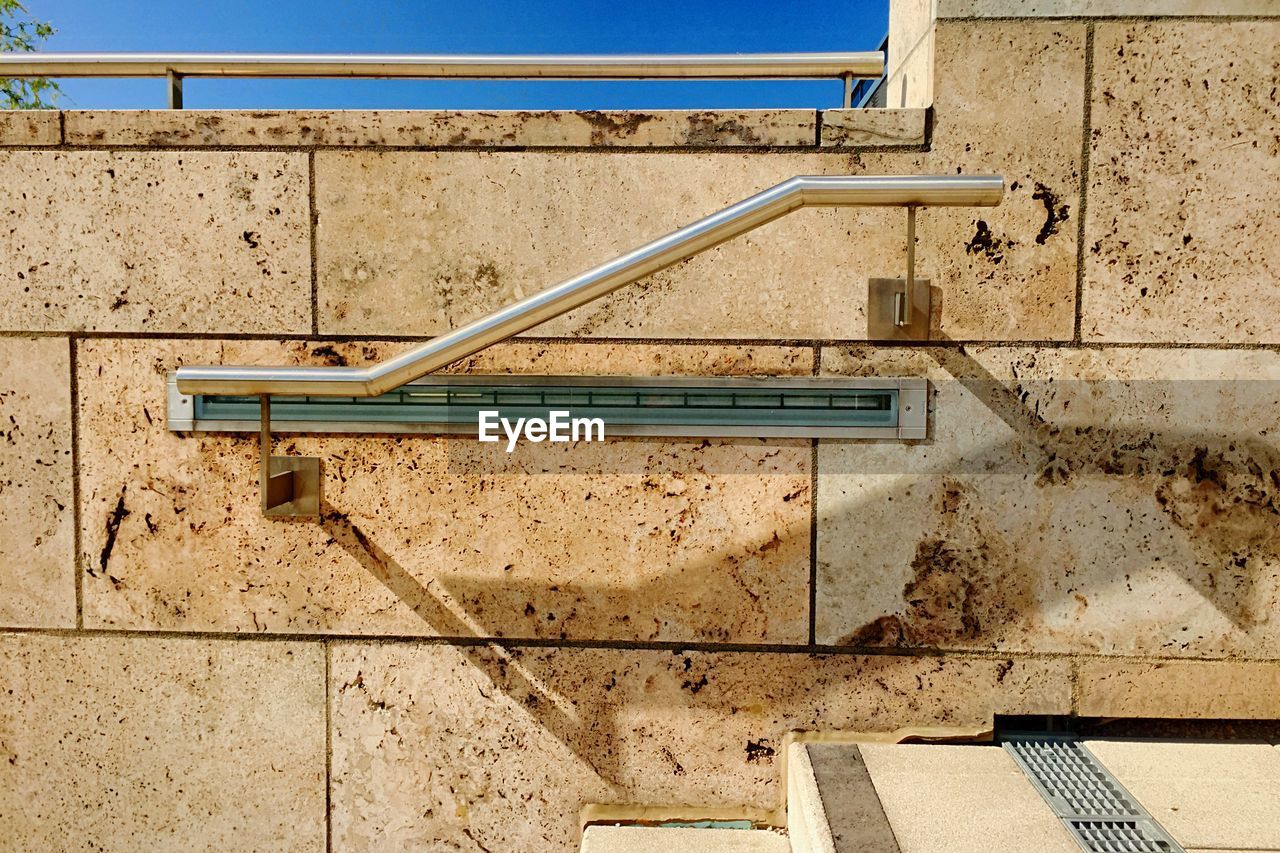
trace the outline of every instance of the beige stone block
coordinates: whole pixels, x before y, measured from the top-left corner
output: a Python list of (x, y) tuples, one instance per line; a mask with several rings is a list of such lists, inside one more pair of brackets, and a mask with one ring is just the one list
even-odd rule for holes
[(823, 110), (821, 141), (822, 147), (843, 147), (901, 145), (923, 145), (925, 141), (925, 124), (927, 109), (882, 109), (866, 108), (860, 109)]
[(1280, 529), (1275, 520), (1280, 491), (1280, 354), (1268, 351), (979, 347), (958, 349), (823, 349), (824, 373), (924, 376), (932, 381), (930, 440), (918, 443), (819, 442), (817, 640), (826, 643), (1130, 654), (1275, 658), (1280, 642), (1273, 614), (1280, 605)]
[(869, 171), (1003, 175), (1007, 189), (1001, 205), (992, 209), (926, 209), (921, 213), (917, 258), (918, 272), (941, 290), (941, 337), (965, 340), (1068, 339), (1074, 334), (1081, 149), (1085, 74), (1085, 25), (1076, 23), (1008, 22), (977, 24), (955, 22), (938, 25), (934, 40), (933, 126), (929, 153), (915, 156), (915, 163), (890, 162), (885, 154), (863, 156), (862, 165)]
[(12, 850), (324, 850), (326, 790), (324, 654), (320, 644), (185, 639), (23, 635), (0, 635), (0, 770), (0, 836)]
[[(617, 256), (795, 175), (864, 172), (845, 154), (742, 154), (418, 153), (319, 152), (316, 160), (320, 326), (323, 332), (362, 334), (431, 334), (443, 332)], [(902, 215), (891, 211), (828, 208), (799, 211), (535, 329), (533, 334), (710, 338), (858, 337), (865, 334), (865, 276), (890, 275), (903, 266)], [(899, 234), (886, 249), (881, 239), (888, 231)]]
[[(181, 363), (367, 363), (403, 349), (407, 344), (284, 344), (261, 341), (85, 341), (79, 358), (85, 621), (87, 625), (192, 630), (310, 632), (591, 639), (794, 643), (807, 640), (811, 459), (808, 440), (614, 440), (582, 445), (523, 444), (513, 453), (467, 436), (277, 436), (276, 452), (323, 458), (325, 504), (320, 522), (285, 523), (260, 516), (256, 435), (177, 435), (165, 429), (164, 378)], [(813, 350), (793, 347), (555, 345), (522, 343), (495, 348), (461, 366), (479, 372), (753, 375), (809, 375)]]
[(27, 627), (74, 627), (76, 619), (72, 461), (69, 346), (67, 339), (0, 337), (0, 625)]
[(409, 111), (385, 110), (263, 111), (133, 110), (66, 112), (66, 140), (73, 145), (203, 146), (208, 145), (356, 146), (517, 147), (695, 147), (750, 146), (813, 147), (816, 137), (816, 111), (812, 109), (763, 109), (753, 110), (565, 111)]
[(1007, 752), (996, 746), (983, 746), (862, 744), (859, 748), (902, 853), (932, 853), (944, 850), (954, 853), (1029, 850), (1059, 853), (1077, 853), (1079, 846)]
[(889, 7), (889, 38), (886, 75), (882, 88), (884, 106), (891, 108), (929, 108), (933, 102), (935, 27), (935, 3), (931, 0), (891, 0)]
[(310, 330), (310, 269), (306, 155), (273, 153), (187, 152), (179, 153), (0, 151), (0, 170), (7, 178), (0, 186), (0, 253), (9, 271), (0, 276), (0, 328), (21, 331), (58, 330), (244, 332), (305, 332)]
[(1116, 23), (1096, 25), (1082, 329), (1085, 338), (1110, 341), (1277, 342), (1280, 336), (1272, 307), (1280, 297), (1280, 228), (1274, 215), (1275, 189), (1280, 179), (1280, 100), (1276, 90), (1275, 47), (1280, 40), (1280, 21)]
[(1085, 746), (1183, 847), (1271, 849), (1280, 848), (1280, 751), (1269, 744), (1234, 742), (1173, 742), (1090, 740)]
[(939, 0), (937, 7), (937, 18), (1043, 17), (1178, 16), (1205, 17), (1243, 15), (1277, 15), (1277, 8), (1272, 0), (1163, 0), (1059, 0)]
[(1083, 716), (1101, 717), (1215, 719), (1273, 719), (1280, 715), (1280, 664), (1271, 662), (1217, 661), (1117, 661), (1103, 660), (1081, 660), (1077, 665), (1077, 713)]
[(0, 110), (0, 146), (7, 145), (19, 146), (56, 145), (60, 143), (62, 130), (60, 113), (56, 110)]
[(333, 836), (335, 848), (359, 850), (437, 846), (466, 849), (573, 850), (578, 842), (578, 810), (587, 803), (686, 804), (692, 813), (701, 808), (773, 809), (780, 805), (779, 757), (784, 733), (795, 728), (890, 730), (905, 725), (985, 725), (993, 713), (1060, 713), (1069, 702), (1065, 662), (1019, 661), (617, 650), (611, 649), (500, 649), (484, 646), (338, 643), (332, 649)]

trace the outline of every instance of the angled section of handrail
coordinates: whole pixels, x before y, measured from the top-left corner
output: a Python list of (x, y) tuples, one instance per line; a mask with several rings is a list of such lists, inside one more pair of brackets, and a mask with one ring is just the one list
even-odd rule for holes
[(994, 206), (1000, 202), (1005, 184), (1000, 176), (797, 176), (607, 262), (377, 364), (360, 368), (322, 367), (187, 366), (176, 371), (177, 387), (182, 394), (250, 395), (377, 396), (574, 309), (798, 209), (811, 206), (876, 206), (881, 207), (956, 206)]

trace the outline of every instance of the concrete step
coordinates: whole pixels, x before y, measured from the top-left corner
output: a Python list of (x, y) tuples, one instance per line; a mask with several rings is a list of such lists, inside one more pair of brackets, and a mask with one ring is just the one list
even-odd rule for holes
[[(1072, 853), (1080, 850), (1069, 832), (1008, 752), (994, 745), (792, 743), (788, 750), (788, 831), (794, 853), (923, 853), (940, 850), (980, 853), (1029, 850)], [(1083, 740), (1082, 744), (1171, 837), (1187, 851), (1250, 851), (1280, 853), (1280, 747), (1272, 743), (1108, 738)]]
[(1026, 777), (1003, 749), (995, 746), (924, 744), (858, 744), (792, 743), (788, 756), (788, 828), (795, 853), (969, 853), (1036, 850), (1045, 853), (1078, 853), (1078, 846)]
[(589, 826), (584, 833), (579, 853), (789, 853), (791, 848), (785, 835), (775, 831), (707, 828), (619, 826)]

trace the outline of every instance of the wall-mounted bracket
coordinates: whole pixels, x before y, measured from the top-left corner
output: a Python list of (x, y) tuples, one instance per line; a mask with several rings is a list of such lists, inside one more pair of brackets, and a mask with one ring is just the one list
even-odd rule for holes
[(874, 278), (869, 280), (867, 307), (868, 338), (874, 340), (928, 340), (932, 307), (929, 281), (915, 279), (915, 242), (916, 206), (907, 206), (906, 275), (905, 279)]
[(260, 469), (263, 515), (272, 518), (318, 517), (320, 512), (321, 463), (318, 457), (271, 456), (270, 413), (270, 397), (264, 394), (261, 398), (260, 428)]

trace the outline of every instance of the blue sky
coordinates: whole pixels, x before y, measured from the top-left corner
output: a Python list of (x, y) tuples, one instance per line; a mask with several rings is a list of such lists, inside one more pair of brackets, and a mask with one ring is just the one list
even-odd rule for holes
[[(886, 31), (888, 0), (744, 0), (732, 2), (649, 0), (626, 3), (553, 1), (484, 3), (468, 0), (405, 2), (338, 0), (150, 0), (25, 0), (30, 13), (59, 29), (43, 48), (50, 51), (416, 53), (706, 53), (874, 50)], [(839, 106), (840, 81), (627, 82), (427, 81), (304, 81), (195, 79), (186, 81), (184, 95), (188, 108), (343, 108), (566, 109)], [(61, 105), (68, 108), (156, 108), (165, 105), (163, 80), (64, 80)]]

